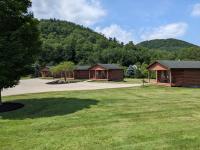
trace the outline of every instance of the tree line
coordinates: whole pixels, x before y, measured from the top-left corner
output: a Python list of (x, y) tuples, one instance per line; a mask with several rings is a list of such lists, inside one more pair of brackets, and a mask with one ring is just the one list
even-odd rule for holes
[[(125, 44), (116, 40), (116, 38), (111, 38), (107, 39), (104, 35), (99, 34), (88, 28), (65, 21), (51, 19), (49, 20), (41, 20), (39, 25), (39, 29), (41, 33), (42, 47), (42, 51), (38, 59), (38, 63), (41, 65), (54, 65), (59, 63), (63, 61), (71, 61), (77, 64), (93, 64), (101, 62), (102, 63), (117, 63), (127, 67), (130, 65), (139, 64), (148, 64), (155, 60), (159, 59), (180, 60), (200, 60), (200, 48), (191, 44), (173, 39), (171, 39), (164, 43), (161, 41), (148, 42), (148, 44), (140, 44), (136, 45), (132, 42)], [(156, 44), (155, 49), (151, 48)], [(170, 50), (166, 47), (170, 46)], [(179, 48), (176, 46), (179, 45)]]
[(39, 26), (41, 34), (41, 39), (43, 42), (42, 47), (42, 51), (38, 60), (41, 65), (52, 65), (57, 64), (63, 61), (71, 61), (77, 64), (92, 64), (100, 62), (103, 63), (118, 63), (124, 66), (128, 66), (130, 64), (134, 64), (138, 62), (142, 63), (144, 62), (148, 63), (150, 61), (148, 55), (147, 50), (138, 47), (133, 44), (133, 41), (126, 44), (118, 42), (115, 38), (110, 38), (108, 39), (104, 36), (95, 32), (88, 28), (85, 28), (79, 25), (74, 24), (69, 22), (56, 20), (41, 20)]
[[(42, 52), (41, 52), (37, 62), (41, 66), (49, 65), (48, 66), (56, 65), (64, 61), (70, 61), (76, 64), (85, 64), (106, 63), (116, 63), (126, 67), (127, 68), (132, 65), (137, 65), (138, 69), (143, 68), (152, 62), (159, 59), (174, 60), (200, 60), (200, 48), (192, 44), (182, 41), (174, 39), (162, 40), (155, 40), (143, 42), (136, 45), (131, 41), (126, 44), (120, 42), (115, 38), (107, 38), (103, 35), (97, 33), (90, 29), (70, 22), (57, 20), (55, 19), (51, 19), (49, 20), (41, 20), (38, 26), (41, 34), (42, 48)], [(137, 76), (141, 77), (146, 75), (143, 73), (139, 73)]]

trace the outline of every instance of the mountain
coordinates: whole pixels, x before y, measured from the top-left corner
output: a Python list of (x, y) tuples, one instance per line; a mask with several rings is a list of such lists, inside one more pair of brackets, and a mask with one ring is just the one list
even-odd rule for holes
[(139, 46), (152, 50), (155, 49), (170, 51), (174, 51), (183, 49), (188, 48), (198, 48), (198, 46), (184, 41), (176, 39), (154, 39), (156, 40), (151, 40), (142, 42), (136, 45)]
[(38, 60), (41, 65), (54, 65), (59, 63), (63, 61), (72, 61), (77, 64), (83, 64), (106, 63), (118, 63), (125, 66), (139, 62), (149, 61), (149, 59), (144, 57), (148, 54), (139, 49), (131, 42), (125, 45), (119, 42), (114, 38), (107, 38), (103, 35), (96, 32), (91, 29), (67, 21), (63, 21), (52, 19), (49, 20), (40, 20), (39, 27), (41, 34), (41, 39), (43, 43), (42, 46), (42, 51)]
[(42, 49), (42, 53), (40, 57), (40, 62), (45, 63), (50, 63), (55, 64), (65, 60), (72, 61), (76, 63), (87, 63), (95, 61), (97, 59), (96, 56), (97, 55), (105, 49), (112, 49), (118, 47), (122, 47), (122, 45), (114, 39), (108, 39), (104, 36), (88, 28), (67, 21), (63, 21), (52, 19), (48, 20), (41, 20), (39, 24), (39, 29), (41, 33), (41, 39), (43, 43)]
[(169, 60), (200, 60), (200, 47), (197, 46), (184, 41), (174, 39), (158, 40), (145, 41), (135, 45), (131, 41), (127, 44), (121, 43), (114, 38), (107, 38), (103, 35), (96, 32), (91, 29), (72, 23), (67, 21), (63, 21), (52, 19), (48, 20), (41, 20), (38, 27), (40, 31), (41, 35), (42, 47), (42, 51), (38, 60), (39, 64), (43, 66), (48, 65), (55, 65), (63, 61), (71, 61), (77, 64), (83, 64), (106, 63), (117, 63), (123, 66), (127, 66), (135, 64), (140, 65), (144, 64), (148, 64), (155, 60), (162, 59)]

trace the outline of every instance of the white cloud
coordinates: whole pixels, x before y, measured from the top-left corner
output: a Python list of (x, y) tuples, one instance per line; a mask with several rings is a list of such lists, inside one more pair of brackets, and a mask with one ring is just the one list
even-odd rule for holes
[(96, 27), (95, 31), (96, 31), (103, 34), (108, 38), (110, 37), (113, 38), (115, 37), (118, 41), (122, 42), (127, 43), (130, 41), (135, 41), (133, 37), (133, 33), (131, 31), (127, 31), (123, 29), (118, 25), (117, 24), (113, 24), (109, 26), (104, 28), (98, 27)]
[(175, 38), (183, 36), (186, 32), (188, 26), (187, 24), (183, 22), (178, 22), (180, 23), (173, 23), (169, 24), (154, 28), (149, 29), (145, 31), (143, 31), (143, 32), (140, 37), (141, 37), (142, 40), (160, 39), (173, 38)]
[(200, 3), (198, 3), (194, 5), (193, 8), (191, 15), (194, 16), (200, 16)]
[(92, 25), (99, 21), (102, 17), (106, 15), (106, 11), (102, 8), (100, 1), (101, 0), (32, 0), (32, 9), (31, 9), (34, 13), (35, 17), (42, 19), (56, 18), (57, 19), (66, 20), (80, 24), (88, 26), (88, 25)]

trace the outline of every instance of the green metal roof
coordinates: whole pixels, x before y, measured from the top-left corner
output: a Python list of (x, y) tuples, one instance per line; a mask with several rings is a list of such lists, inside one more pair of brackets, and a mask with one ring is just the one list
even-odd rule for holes
[(88, 69), (92, 66), (88, 65), (79, 65), (75, 67), (75, 70), (90, 70)]
[[(99, 64), (95, 64), (98, 65), (104, 68), (109, 70), (116, 69), (123, 69), (120, 65), (116, 64), (105, 64), (97, 63)], [(77, 65), (75, 68), (75, 70), (89, 70), (91, 67), (96, 66), (94, 65), (90, 66), (92, 65)]]
[(180, 61), (164, 60), (157, 60), (156, 62), (160, 63), (161, 65), (165, 66), (170, 69), (200, 69), (200, 61)]
[(98, 63), (97, 65), (101, 66), (106, 69), (112, 69), (110, 70), (115, 69), (123, 69), (120, 65), (116, 64), (102, 64)]

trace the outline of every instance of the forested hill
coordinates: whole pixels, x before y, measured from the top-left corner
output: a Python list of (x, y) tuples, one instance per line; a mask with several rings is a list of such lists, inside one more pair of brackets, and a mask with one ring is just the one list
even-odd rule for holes
[(111, 42), (103, 36), (97, 33), (92, 31), (92, 30), (76, 24), (70, 22), (64, 21), (55, 20), (51, 19), (52, 20), (41, 20), (39, 26), (39, 28), (41, 32), (41, 36), (43, 43), (43, 44), (42, 61), (46, 62), (59, 63), (59, 62), (64, 60), (68, 60), (76, 62), (85, 61), (84, 57), (85, 58), (92, 59), (91, 52), (94, 53), (98, 53), (99, 50), (104, 49), (112, 45), (113, 44), (113, 48), (115, 44), (118, 46), (118, 43)]
[(153, 49), (151, 50), (156, 49), (170, 51), (180, 50), (182, 49), (194, 47), (198, 47), (198, 46), (184, 41), (175, 39), (154, 39), (156, 40), (145, 41), (138, 44), (136, 45), (149, 49)]
[(41, 34), (41, 38), (43, 43), (41, 55), (39, 59), (40, 64), (49, 65), (53, 65), (61, 62), (62, 61), (72, 61), (78, 64), (91, 64), (99, 62), (102, 63), (119, 63), (122, 65), (128, 66), (130, 64), (134, 64), (140, 62), (149, 61), (149, 59), (146, 59), (145, 56), (141, 57), (143, 54), (142, 50), (136, 48), (136, 46), (131, 42), (125, 45), (119, 42), (114, 38), (107, 39), (106, 37), (90, 29), (70, 22), (51, 19), (52, 20), (41, 20), (39, 26)]
[(114, 38), (110, 38), (108, 39), (104, 36), (90, 29), (70, 22), (51, 19), (52, 20), (41, 20), (39, 25), (39, 29), (41, 33), (42, 47), (42, 51), (38, 61), (40, 65), (54, 65), (59, 63), (63, 61), (72, 61), (77, 64), (83, 64), (106, 63), (117, 63), (122, 65), (127, 66), (135, 64), (148, 64), (153, 61), (159, 59), (170, 59), (174, 60), (178, 59), (183, 60), (200, 60), (200, 48), (192, 44), (182, 41), (174, 39), (162, 40), (158, 40), (146, 41), (136, 45), (132, 42), (125, 44), (119, 42)]

